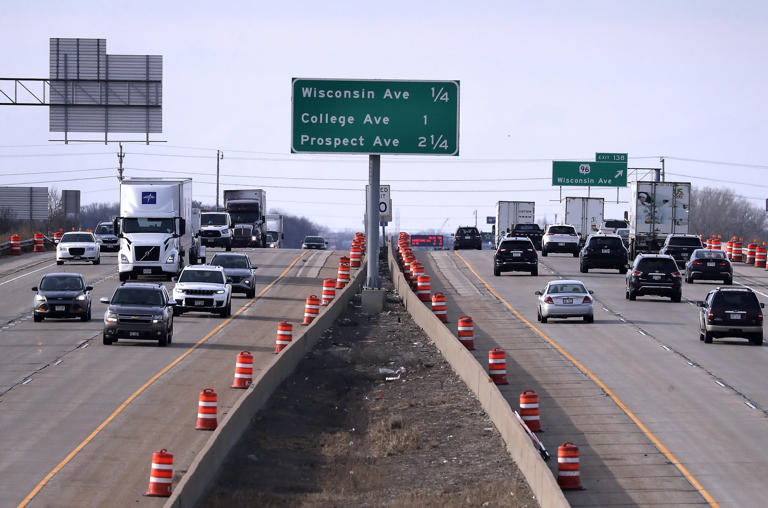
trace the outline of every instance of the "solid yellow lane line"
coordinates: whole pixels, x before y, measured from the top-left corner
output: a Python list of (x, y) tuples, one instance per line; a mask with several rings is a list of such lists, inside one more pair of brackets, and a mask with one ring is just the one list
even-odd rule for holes
[(198, 348), (249, 307), (287, 274), (308, 251), (304, 251), (296, 257), (282, 273), (230, 317), (222, 322), (181, 355), (154, 375), (132, 394), (87, 437), (79, 444), (56, 466), (51, 470), (19, 504), (17, 508), (24, 508), (52, 478), (56, 474), (60, 471), (137, 397), (163, 375)]
[(606, 392), (609, 396), (645, 434), (666, 457), (669, 461), (675, 465), (685, 477), (699, 492), (712, 507), (719, 508), (719, 504), (713, 498), (687, 469), (661, 442), (608, 387), (594, 374), (558, 344), (525, 318), (510, 304), (500, 295), (480, 276), (466, 259), (458, 253), (453, 252), (461, 259), (471, 272), (483, 283), (485, 287), (522, 321), (550, 344)]

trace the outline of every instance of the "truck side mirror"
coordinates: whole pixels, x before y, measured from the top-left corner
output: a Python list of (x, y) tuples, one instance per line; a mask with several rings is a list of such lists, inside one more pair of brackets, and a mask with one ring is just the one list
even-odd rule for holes
[(281, 239), (284, 239), (284, 233), (281, 233)]
[(121, 233), (119, 227), (119, 218), (115, 218), (113, 221), (113, 229), (115, 233), (116, 236), (121, 236)]
[(180, 235), (184, 235), (186, 232), (186, 220), (182, 218), (182, 219), (179, 220), (179, 233)]

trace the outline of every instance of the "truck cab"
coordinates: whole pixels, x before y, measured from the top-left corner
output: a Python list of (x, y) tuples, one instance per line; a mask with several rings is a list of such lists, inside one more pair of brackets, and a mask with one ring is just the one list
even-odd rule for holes
[(232, 247), (232, 222), (229, 212), (201, 212), (200, 240), (203, 246), (223, 247), (227, 251), (231, 251)]

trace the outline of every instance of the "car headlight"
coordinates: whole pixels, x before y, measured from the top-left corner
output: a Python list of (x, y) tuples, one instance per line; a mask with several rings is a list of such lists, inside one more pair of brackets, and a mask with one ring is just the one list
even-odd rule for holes
[(105, 322), (110, 323), (115, 323), (118, 321), (118, 317), (116, 313), (108, 311), (105, 314), (105, 319), (104, 317)]
[(166, 261), (166, 263), (173, 263), (176, 255), (172, 254), (170, 255), (169, 255)]
[(258, 238), (255, 236), (251, 236), (251, 240), (254, 241)]
[(223, 294), (227, 291), (223, 290), (218, 290), (217, 289), (216, 294)]
[(307, 248), (307, 244), (302, 244), (302, 248), (305, 249)]
[(97, 244), (101, 244), (103, 243), (103, 239), (99, 238), (97, 238), (96, 241)]
[(157, 315), (153, 315), (152, 318), (152, 323), (155, 324), (160, 323), (164, 321), (164, 316), (161, 314)]
[(129, 262), (127, 256), (121, 252), (120, 257), (121, 262), (126, 263), (128, 263)]
[(46, 297), (42, 295), (36, 294), (35, 297), (35, 302), (38, 304), (46, 303), (47, 302), (47, 298)]
[(221, 232), (222, 236), (230, 236), (230, 230), (226, 229)]
[(247, 279), (243, 280), (243, 283), (247, 285), (250, 285), (251, 284), (251, 280)]
[(82, 294), (76, 297), (77, 302), (78, 301), (85, 301), (87, 298), (88, 297), (84, 294)]
[(175, 287), (173, 290), (173, 294), (176, 295), (176, 294), (181, 295), (185, 292), (184, 291), (183, 288), (181, 288)]

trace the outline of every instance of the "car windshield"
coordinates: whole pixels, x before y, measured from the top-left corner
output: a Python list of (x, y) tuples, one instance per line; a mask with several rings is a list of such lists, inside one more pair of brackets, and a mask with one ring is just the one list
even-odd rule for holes
[(638, 263), (637, 270), (645, 272), (660, 272), (665, 273), (678, 271), (677, 266), (673, 259), (663, 258), (647, 258), (642, 260)]
[(479, 233), (477, 229), (475, 228), (459, 228), (456, 233), (456, 235), (478, 235)]
[(627, 227), (627, 223), (625, 221), (621, 220), (609, 220), (604, 222), (603, 227), (606, 228), (625, 228)]
[(269, 232), (267, 234), (267, 241), (269, 242), (273, 242), (277, 240), (277, 236), (275, 233)]
[(514, 240), (510, 241), (503, 241), (498, 249), (517, 250), (522, 250), (532, 248), (532, 243), (520, 240)]
[(213, 258), (210, 264), (214, 266), (220, 266), (224, 268), (241, 268), (246, 269), (250, 268), (249, 261), (246, 256), (234, 255), (224, 255), (217, 254)]
[(515, 231), (539, 231), (540, 229), (538, 225), (536, 224), (517, 224), (513, 227)]
[(696, 237), (672, 237), (669, 241), (668, 245), (673, 246), (698, 247), (702, 246), (701, 240)]
[(175, 220), (172, 218), (124, 218), (122, 224), (122, 229), (124, 233), (163, 233), (172, 234), (175, 230)]
[(95, 230), (95, 234), (100, 234), (104, 235), (109, 234), (114, 234), (114, 229), (112, 223), (108, 224), (99, 224)]
[(705, 259), (726, 260), (726, 255), (723, 251), (715, 250), (700, 249), (693, 252), (693, 258), (700, 259)]
[(223, 225), (227, 225), (227, 215), (222, 213), (202, 213), (201, 216), (201, 223), (203, 226), (207, 226), (216, 225), (214, 226)]
[(547, 292), (549, 294), (572, 293), (587, 293), (586, 289), (582, 284), (570, 283), (558, 283), (549, 285)]
[(712, 305), (722, 307), (744, 309), (755, 309), (759, 308), (759, 303), (754, 293), (746, 291), (718, 291), (714, 296)]
[(162, 306), (162, 296), (159, 290), (147, 288), (139, 288), (119, 287), (111, 299), (111, 304), (147, 306)]
[(616, 234), (617, 234), (623, 239), (629, 238), (629, 230), (625, 228), (624, 228), (616, 230)]
[(322, 237), (312, 236), (307, 236), (309, 237), (305, 237), (304, 243), (324, 243), (324, 239)]
[(67, 291), (82, 290), (84, 286), (81, 278), (73, 276), (47, 276), (42, 279), (40, 286), (40, 290)]
[(212, 270), (183, 270), (178, 282), (198, 282), (202, 283), (225, 284), (224, 276), (221, 272)]
[(76, 233), (74, 234), (67, 234), (63, 235), (60, 241), (61, 243), (76, 242), (94, 242), (94, 237), (89, 233)]
[(592, 237), (589, 243), (590, 247), (598, 249), (605, 248), (616, 248), (623, 247), (623, 243), (622, 243), (620, 238), (612, 237)]
[(575, 229), (571, 226), (550, 226), (548, 232), (552, 234), (575, 234)]
[(261, 220), (261, 216), (258, 211), (230, 211), (230, 215), (233, 223), (238, 224), (251, 224)]

